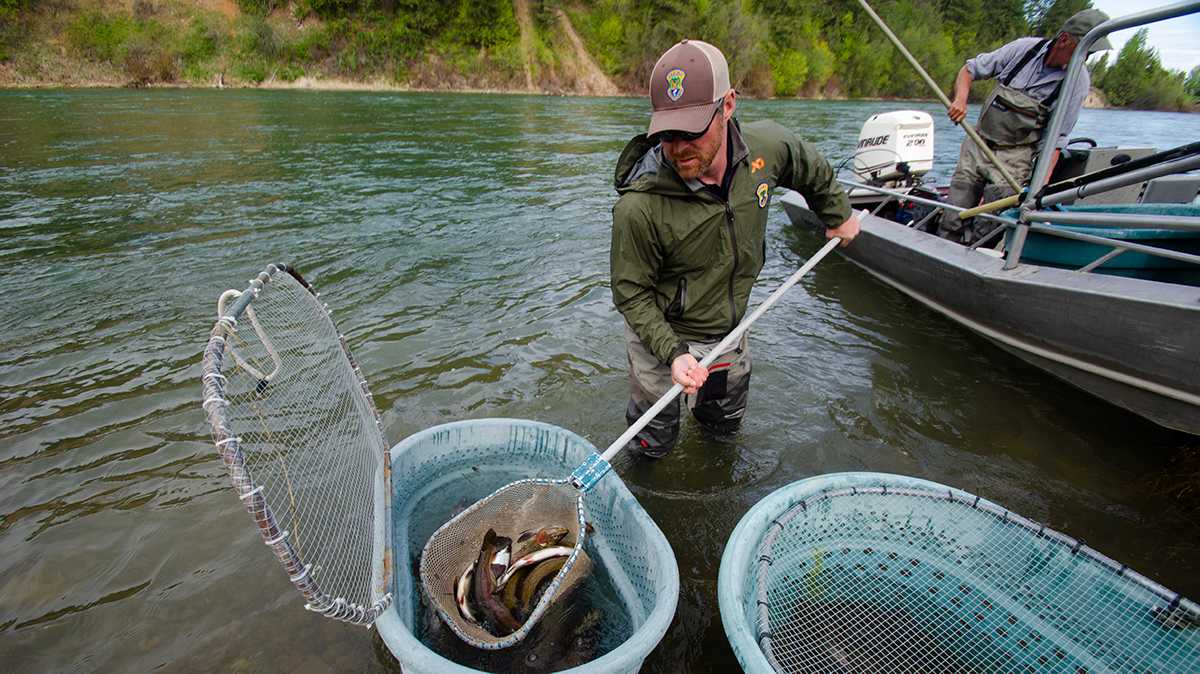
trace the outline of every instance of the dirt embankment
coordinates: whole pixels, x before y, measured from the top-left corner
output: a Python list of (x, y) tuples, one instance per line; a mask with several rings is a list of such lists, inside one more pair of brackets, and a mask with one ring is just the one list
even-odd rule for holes
[(592, 59), (566, 13), (560, 8), (555, 9), (561, 33), (554, 36), (556, 66), (537, 62), (537, 36), (528, 0), (512, 0), (520, 32), (519, 44), (523, 62), (525, 90), (584, 95), (620, 95), (620, 90), (599, 68)]
[[(82, 59), (62, 37), (71, 17), (57, 13), (45, 22), (38, 48), (29, 50), (29, 57), (0, 60), (0, 87), (58, 87), (186, 86), (338, 89), (535, 92), (574, 95), (620, 95), (625, 94), (595, 64), (566, 13), (557, 8), (555, 17), (537, 29), (528, 0), (511, 0), (519, 28), (520, 72), (511, 73), (511, 64), (497, 69), (481, 49), (478, 64), (470, 67), (471, 74), (460, 72), (436, 53), (427, 53), (415, 66), (411, 64), (389, 76), (380, 75), (367, 78), (326, 75), (319, 65), (283, 76), (287, 66), (267, 65), (261, 76), (247, 79), (248, 69), (239, 66), (240, 55), (221, 56), (201, 68), (159, 65), (148, 75), (138, 76), (130, 66), (135, 50), (139, 55), (147, 49), (131, 50), (131, 57), (123, 63), (103, 63)], [(215, 40), (240, 40), (239, 22), (245, 22), (236, 0), (80, 0), (102, 12), (149, 17), (177, 25), (186, 32), (196, 12), (220, 16), (227, 23)], [(276, 11), (272, 21), (282, 33), (299, 33), (321, 23), (314, 16), (299, 18), (290, 4)], [(174, 59), (163, 50), (157, 61)]]

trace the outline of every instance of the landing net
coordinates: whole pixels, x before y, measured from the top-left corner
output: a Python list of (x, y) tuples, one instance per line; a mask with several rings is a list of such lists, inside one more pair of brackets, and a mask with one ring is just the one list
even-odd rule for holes
[[(566, 480), (526, 479), (509, 484), (476, 503), (435, 532), (421, 553), (420, 575), (425, 592), (445, 624), (461, 639), (477, 648), (495, 650), (515, 645), (526, 636), (553, 602), (564, 597), (590, 573), (592, 564), (583, 546), (586, 533), (582, 494)], [(543, 593), (528, 617), (516, 630), (506, 634), (494, 634), (479, 624), (463, 617), (456, 607), (454, 584), (466, 567), (474, 564), (479, 554), (481, 533), (490, 528), (514, 540), (521, 532), (553, 524), (568, 528), (567, 541), (571, 541), (573, 548), (566, 562)]]
[(213, 439), (237, 491), (265, 540), (307, 601), (306, 608), (354, 624), (370, 624), (391, 601), (387, 540), (389, 505), (387, 443), (367, 387), (325, 305), (300, 275), (283, 265), (270, 265), (242, 292), (227, 290), (218, 303), (219, 320), (213, 329), (203, 357), (204, 408), (212, 428)]
[(1068, 672), (1073, 673), (1200, 672), (1200, 607), (1074, 540), (963, 492), (871, 486), (821, 492), (798, 502), (769, 525), (748, 578), (757, 604), (757, 642), (776, 672)]

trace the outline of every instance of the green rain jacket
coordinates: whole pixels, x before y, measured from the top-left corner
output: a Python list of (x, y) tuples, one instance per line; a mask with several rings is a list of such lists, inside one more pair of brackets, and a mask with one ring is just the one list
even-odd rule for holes
[(665, 365), (686, 351), (684, 340), (718, 339), (731, 332), (745, 314), (752, 287), (765, 262), (765, 236), (770, 196), (778, 186), (797, 190), (829, 229), (840, 225), (852, 215), (848, 198), (828, 161), (808, 142), (771, 120), (740, 124), (735, 118), (728, 128), (733, 170), (729, 178), (728, 203), (702, 187), (700, 181), (681, 178), (657, 144), (640, 135), (631, 140), (620, 157), (615, 174), (615, 187), (621, 196), (614, 207), (610, 258), (612, 299), (646, 349)]

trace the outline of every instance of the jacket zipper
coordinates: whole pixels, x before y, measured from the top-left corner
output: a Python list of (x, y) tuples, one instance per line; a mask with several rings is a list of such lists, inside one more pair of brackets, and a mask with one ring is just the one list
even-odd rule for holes
[(738, 321), (734, 296), (734, 283), (739, 261), (739, 255), (738, 244), (734, 224), (734, 215), (728, 202), (724, 202), (727, 218), (727, 226), (732, 246), (733, 258), (733, 263), (728, 281), (728, 288), (727, 292), (731, 317), (731, 321), (730, 332), (737, 327)]

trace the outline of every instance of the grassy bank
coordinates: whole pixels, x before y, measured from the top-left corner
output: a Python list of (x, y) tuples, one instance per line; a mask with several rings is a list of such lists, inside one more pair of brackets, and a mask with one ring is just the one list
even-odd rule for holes
[(116, 0), (45, 0), (5, 13), (0, 21), (0, 86), (201, 86), (303, 86), (364, 87), (441, 90), (534, 90), (558, 93), (618, 93), (593, 66), (582, 61), (569, 35), (565, 13), (529, 21), (514, 39), (492, 41), (486, 46), (463, 43), (457, 34), (431, 39), (397, 13), (360, 14), (352, 18), (324, 19), (307, 4), (294, 4), (261, 12), (245, 12), (228, 0), (132, 0), (128, 5)]
[[(874, 24), (857, 13), (855, 0), (377, 0), (0, 0), (0, 86), (358, 87), (466, 91), (508, 91), (593, 95), (644, 94), (648, 74), (660, 53), (683, 36), (704, 39), (725, 50), (736, 89), (748, 97), (928, 99), (931, 93)], [(1014, 5), (1005, 16), (945, 14), (933, 4), (898, 1), (880, 5), (890, 25), (946, 92), (965, 59), (1020, 35), (1056, 30), (1062, 19), (1048, 16), (1032, 24)], [(1118, 54), (1104, 55), (1093, 66), (1094, 106), (1194, 111), (1192, 79), (1164, 70), (1141, 33)], [(981, 102), (992, 83), (976, 82), (970, 100)]]

